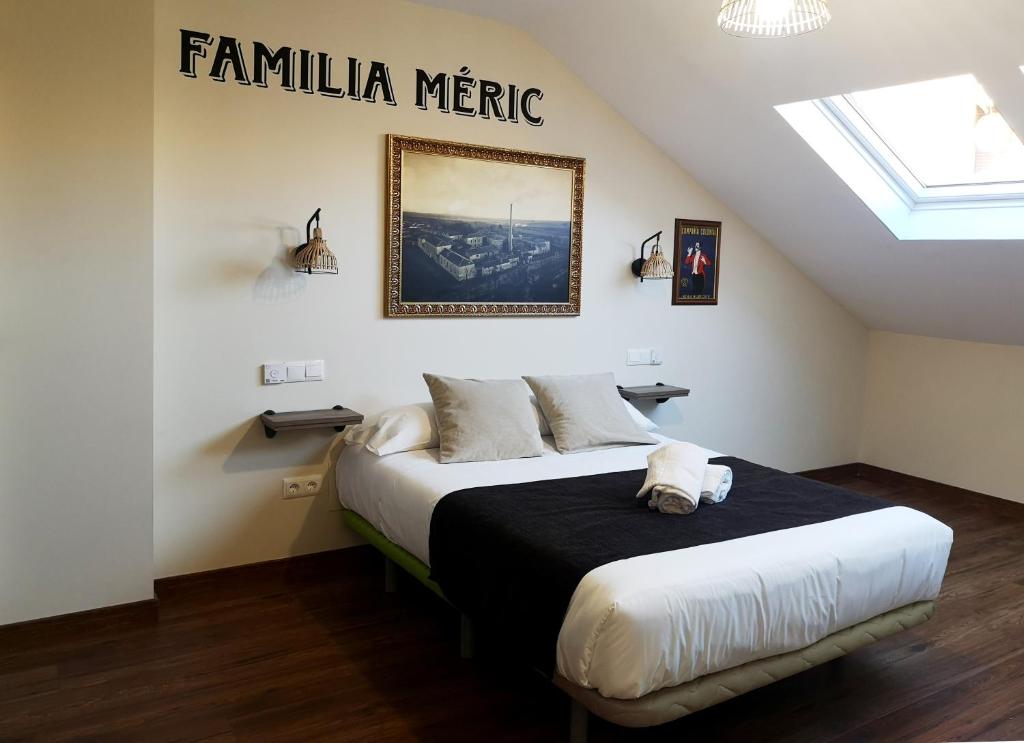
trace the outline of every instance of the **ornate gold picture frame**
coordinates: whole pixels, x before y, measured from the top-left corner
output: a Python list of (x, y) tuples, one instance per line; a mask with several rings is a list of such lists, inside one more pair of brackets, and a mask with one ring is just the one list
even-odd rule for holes
[(386, 317), (575, 316), (580, 314), (582, 229), (585, 159), (395, 135), (387, 135), (385, 310)]

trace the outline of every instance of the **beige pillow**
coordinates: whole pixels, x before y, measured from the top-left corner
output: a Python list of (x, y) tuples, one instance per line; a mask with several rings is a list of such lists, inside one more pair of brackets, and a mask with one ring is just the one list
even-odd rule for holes
[(557, 449), (563, 454), (615, 446), (638, 444), (654, 444), (659, 442), (640, 428), (627, 411), (616, 387), (613, 373), (600, 374), (535, 377), (524, 377), (537, 399), (554, 436)]
[(467, 380), (423, 374), (434, 404), (440, 440), (439, 461), (443, 463), (490, 461), (540, 456), (544, 450), (538, 426), (538, 419), (530, 400), (529, 389), (522, 380)]

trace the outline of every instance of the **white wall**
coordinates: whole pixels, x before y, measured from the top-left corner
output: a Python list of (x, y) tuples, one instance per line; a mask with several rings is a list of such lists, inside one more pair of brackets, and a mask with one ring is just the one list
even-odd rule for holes
[[(155, 534), (157, 574), (171, 575), (353, 544), (331, 507), (333, 489), (314, 500), (281, 501), (280, 478), (292, 473), (326, 471), (332, 458), (331, 433), (283, 434), (268, 442), (253, 417), (263, 409), (306, 409), (342, 403), (370, 414), (392, 404), (428, 399), (420, 372), (487, 377), (613, 370), (622, 384), (661, 381), (693, 387), (692, 397), (659, 407), (655, 415), (667, 432), (775, 466), (798, 470), (852, 461), (858, 450), (866, 330), (524, 34), (488, 21), (402, 2), (194, 2), (158, 3), (156, 16), (155, 251), (156, 371)], [(382, 314), (384, 147), (387, 132), (586, 156), (582, 317), (542, 319), (383, 319)], [(389, 62), (399, 99), (397, 108), (186, 77), (177, 73), (179, 27), (261, 41)], [(671, 307), (668, 282), (639, 284), (628, 272), (641, 240), (660, 228), (670, 233), (676, 216), (724, 221), (721, 303), (718, 307)], [(542, 88), (543, 128), (419, 111), (413, 105), (414, 68), (454, 72), (466, 64), (474, 75)], [(341, 261), (340, 277), (295, 275), (281, 262), (315, 207), (323, 207), (324, 236)], [(258, 384), (261, 361), (290, 358), (325, 358), (329, 381), (267, 388)], [(666, 360), (662, 367), (624, 367), (626, 347), (662, 346)]]
[(889, 469), (1024, 503), (1024, 347), (976, 343), (872, 331), (869, 340), (864, 425), (861, 443), (861, 461)]
[(1, 0), (0, 9), (0, 232), (0, 378), (4, 379), (0, 433), (0, 624), (150, 598), (152, 594), (152, 104), (152, 6), (132, 0), (98, 0), (69, 3), (58, 0)]

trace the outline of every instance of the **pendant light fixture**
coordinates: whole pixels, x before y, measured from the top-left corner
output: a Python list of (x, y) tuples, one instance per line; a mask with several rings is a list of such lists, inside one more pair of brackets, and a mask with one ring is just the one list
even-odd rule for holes
[[(320, 226), (320, 208), (318, 208), (307, 222), (306, 229), (307, 242), (296, 249), (294, 261), (296, 271), (309, 274), (338, 274), (338, 267), (336, 257), (328, 248)], [(310, 235), (310, 228), (315, 219), (316, 224), (311, 238)]]
[(717, 23), (722, 30), (731, 35), (749, 38), (780, 38), (800, 35), (822, 29), (832, 18), (827, 0), (723, 0)]

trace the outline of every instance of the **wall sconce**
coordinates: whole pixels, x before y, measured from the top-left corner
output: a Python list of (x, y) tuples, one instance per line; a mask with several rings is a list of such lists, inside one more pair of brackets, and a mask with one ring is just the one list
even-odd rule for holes
[[(339, 274), (336, 256), (329, 249), (323, 237), (320, 225), (320, 208), (318, 208), (307, 222), (306, 229), (307, 242), (296, 249), (294, 258), (296, 271), (311, 274)], [(311, 239), (310, 234), (310, 228), (315, 219), (316, 225)]]
[[(660, 247), (660, 237), (663, 232), (659, 231), (644, 241), (641, 246), (641, 257), (631, 263), (632, 273), (640, 279), (642, 283), (645, 279), (656, 280), (673, 278), (673, 268), (665, 258)], [(645, 259), (644, 254), (645, 246), (652, 240), (656, 241), (649, 257)]]

